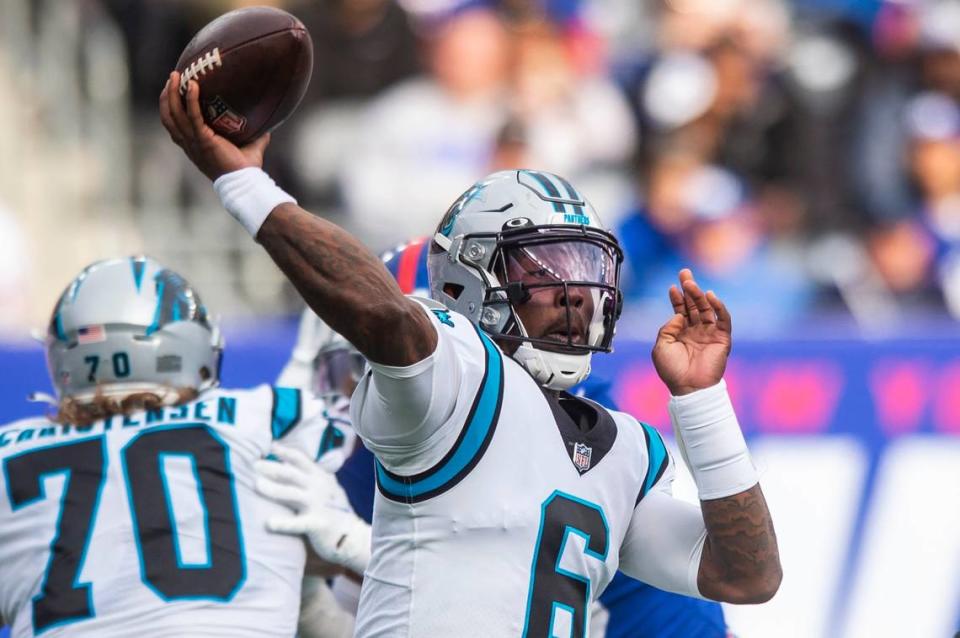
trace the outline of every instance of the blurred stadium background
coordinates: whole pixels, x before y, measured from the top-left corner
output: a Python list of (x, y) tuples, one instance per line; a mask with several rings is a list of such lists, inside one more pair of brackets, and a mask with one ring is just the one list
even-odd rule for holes
[(191, 35), (214, 16), (243, 4), (275, 4), (300, 16), (313, 34), (316, 60), (311, 88), (299, 111), (274, 136), (266, 168), (304, 206), (357, 232), (375, 251), (432, 231), (447, 205), (475, 179), (497, 168), (529, 166), (564, 174), (589, 196), (625, 245), (627, 306), (614, 355), (598, 358), (596, 373), (610, 380), (620, 404), (652, 424), (666, 426), (665, 393), (649, 364), (649, 342), (669, 311), (665, 291), (680, 264), (728, 301), (738, 336), (728, 377), (744, 427), (753, 441), (782, 544), (785, 579), (779, 595), (764, 606), (728, 610), (730, 625), (739, 636), (952, 636), (960, 627), (960, 155), (960, 0), (297, 0), (247, 3), (225, 0), (0, 0), (0, 367), (4, 422), (38, 410), (23, 400), (28, 391), (47, 389), (41, 348), (29, 340), (30, 329), (45, 326), (51, 306), (72, 275), (90, 260), (146, 252), (186, 274), (224, 323), (228, 338), (225, 384), (248, 385), (273, 379), (291, 347), (300, 300), (261, 250), (219, 209), (208, 182), (187, 163), (160, 128), (155, 102), (167, 74)]

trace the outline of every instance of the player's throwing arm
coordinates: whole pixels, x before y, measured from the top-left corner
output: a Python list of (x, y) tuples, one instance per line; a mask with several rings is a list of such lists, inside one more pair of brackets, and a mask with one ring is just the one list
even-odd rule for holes
[(264, 248), (297, 289), (309, 306), (332, 328), (353, 343), (368, 360), (392, 366), (410, 365), (427, 357), (436, 347), (436, 335), (428, 318), (415, 302), (406, 298), (380, 261), (357, 239), (339, 227), (303, 210), (261, 170), (264, 150), (269, 142), (268, 134), (240, 148), (214, 132), (204, 121), (199, 102), (199, 86), (194, 80), (188, 81), (185, 108), (177, 89), (180, 85), (180, 74), (173, 71), (160, 97), (161, 120), (173, 140), (199, 169), (213, 181), (216, 190), (226, 208)]
[[(609, 352), (622, 305), (619, 280), (622, 251), (586, 199), (563, 177), (530, 170), (496, 172), (468, 189), (446, 212), (431, 243), (429, 268), (433, 306), (406, 298), (383, 265), (346, 231), (303, 210), (260, 169), (267, 136), (239, 148), (204, 123), (196, 81), (188, 81), (185, 106), (178, 92), (180, 75), (172, 73), (160, 99), (161, 118), (172, 138), (213, 182), (223, 205), (267, 251), (319, 317), (352, 343), (372, 364), (352, 399), (356, 431), (377, 457), (377, 513), (357, 620), (357, 635), (473, 636), (480, 625), (486, 635), (588, 635), (588, 606), (618, 570), (662, 589), (736, 603), (763, 602), (778, 590), (781, 574), (773, 526), (722, 379), (731, 342), (731, 317), (716, 295), (702, 293), (688, 270), (669, 294), (676, 315), (659, 332), (653, 355), (656, 368), (673, 395), (670, 409), (683, 455), (696, 480), (703, 505), (699, 508), (670, 497), (671, 461), (656, 431), (627, 415), (575, 397), (566, 391), (588, 377), (593, 352)], [(458, 565), (459, 580), (477, 587), (494, 578), (497, 585), (465, 595), (446, 580), (450, 564)], [(309, 534), (315, 545), (329, 535)], [(584, 542), (566, 543), (571, 534)]]

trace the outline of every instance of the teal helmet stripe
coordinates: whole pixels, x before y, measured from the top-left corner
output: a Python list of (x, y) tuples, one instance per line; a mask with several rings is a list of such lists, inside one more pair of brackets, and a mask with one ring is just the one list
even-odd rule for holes
[[(562, 199), (560, 192), (554, 184), (550, 181), (548, 177), (539, 171), (528, 170), (523, 172), (525, 172), (537, 180), (544, 189), (547, 196), (556, 199)], [(562, 213), (566, 211), (563, 203), (556, 201), (552, 202), (555, 211)]]
[(53, 333), (59, 341), (67, 341), (67, 334), (64, 327), (62, 314), (65, 306), (68, 303), (72, 304), (75, 300), (85, 279), (90, 271), (99, 266), (105, 262), (96, 262), (85, 267), (69, 285), (66, 290), (62, 293), (56, 304), (53, 317), (48, 331)]
[(165, 280), (159, 280), (156, 295), (157, 293), (157, 300), (156, 307), (153, 319), (150, 325), (146, 330), (146, 335), (150, 335), (160, 328), (160, 320), (164, 296)]
[[(564, 178), (558, 175), (557, 178), (561, 183), (566, 191), (569, 198), (572, 200), (583, 202), (583, 198), (569, 182)], [(583, 205), (574, 204), (574, 213), (582, 215), (584, 214), (584, 209)]]
[(48, 335), (52, 335), (56, 340), (66, 342), (67, 340), (67, 334), (64, 326), (63, 315), (64, 305), (68, 302), (71, 289), (69, 286), (61, 295), (56, 304), (54, 310), (48, 329)]
[(131, 266), (135, 285), (138, 293), (139, 293), (141, 289), (142, 279), (145, 271), (146, 263), (145, 258), (141, 257), (131, 257)]
[(87, 275), (91, 269), (103, 262), (98, 262), (83, 269), (79, 275), (74, 279), (69, 288), (67, 293), (71, 302), (75, 300), (84, 281)]
[(58, 339), (62, 341), (66, 341), (67, 337), (63, 326), (62, 317), (58, 307), (54, 322), (55, 332)]

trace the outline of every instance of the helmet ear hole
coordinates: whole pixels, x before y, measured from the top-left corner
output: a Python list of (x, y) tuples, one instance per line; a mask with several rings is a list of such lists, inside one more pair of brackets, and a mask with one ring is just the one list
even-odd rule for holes
[(199, 371), (199, 375), (202, 381), (206, 381), (212, 378), (212, 374), (210, 370), (207, 366), (202, 366)]
[(464, 286), (454, 283), (448, 282), (443, 285), (443, 292), (456, 301), (464, 291)]

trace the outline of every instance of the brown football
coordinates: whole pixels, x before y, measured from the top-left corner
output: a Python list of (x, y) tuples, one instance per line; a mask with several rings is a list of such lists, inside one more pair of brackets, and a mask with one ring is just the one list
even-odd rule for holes
[(281, 124), (296, 108), (306, 91), (312, 71), (313, 55), (311, 38), (301, 21), (285, 11), (268, 7), (250, 7), (229, 12), (212, 21), (196, 34), (183, 51), (175, 67), (181, 74), (180, 94), (185, 96), (188, 80), (197, 80), (200, 90), (200, 101), (205, 121), (218, 133), (238, 145), (244, 145)]

